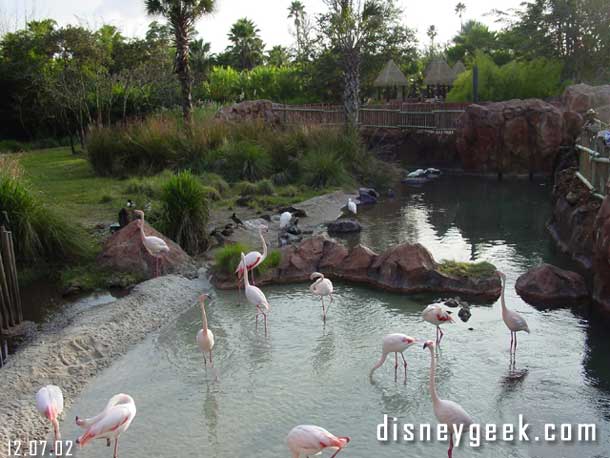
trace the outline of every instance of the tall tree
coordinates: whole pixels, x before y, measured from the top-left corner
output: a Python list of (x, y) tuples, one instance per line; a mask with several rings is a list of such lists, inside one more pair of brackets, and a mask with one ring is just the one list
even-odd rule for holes
[(288, 19), (292, 18), (294, 22), (296, 39), (296, 54), (297, 60), (308, 60), (311, 49), (311, 40), (310, 36), (312, 27), (311, 26), (311, 22), (303, 4), (300, 0), (293, 0), (288, 9)]
[(229, 40), (232, 44), (228, 50), (232, 56), (236, 67), (241, 70), (246, 69), (250, 70), (254, 67), (263, 63), (264, 57), (264, 44), (259, 35), (260, 31), (252, 20), (245, 18), (241, 18), (234, 23), (228, 35)]
[(460, 19), (461, 29), (463, 29), (463, 25), (462, 18), (463, 14), (466, 9), (466, 5), (462, 2), (461, 1), (457, 3), (455, 7), (455, 13), (458, 14), (458, 15)]
[(192, 124), (192, 89), (193, 79), (190, 66), (190, 44), (196, 22), (199, 18), (213, 10), (215, 0), (145, 0), (147, 12), (152, 15), (161, 15), (167, 19), (173, 33), (174, 43), (176, 48), (175, 69), (181, 84), (183, 117), (186, 129), (190, 131)]
[(280, 45), (276, 45), (268, 52), (267, 59), (267, 64), (278, 67), (286, 65), (290, 63), (290, 54), (287, 48)]
[(435, 25), (430, 25), (427, 30), (427, 36), (429, 37), (430, 41), (430, 47), (431, 53), (434, 53), (435, 45), (434, 41), (438, 33)]
[(386, 24), (399, 15), (400, 11), (395, 5), (394, 0), (366, 0), (362, 2), (358, 0), (324, 0), (329, 10), (319, 17), (319, 25), (322, 32), (328, 39), (330, 46), (339, 52), (343, 74), (343, 105), (348, 128), (353, 129), (358, 126), (358, 114), (360, 106), (361, 65), (363, 48), (371, 43), (375, 43), (386, 28)]

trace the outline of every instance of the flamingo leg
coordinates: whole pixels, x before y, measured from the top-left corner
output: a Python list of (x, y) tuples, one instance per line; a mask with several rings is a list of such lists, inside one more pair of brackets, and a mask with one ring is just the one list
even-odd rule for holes
[(210, 349), (209, 355), (210, 363), (211, 367), (213, 367), (212, 351)]
[(118, 436), (115, 440), (114, 450), (113, 457), (114, 458), (118, 458)]
[(516, 354), (517, 344), (517, 334), (515, 331), (514, 336), (514, 351)]
[(204, 367), (208, 368), (207, 367), (207, 362), (206, 358), (205, 353), (201, 353), (203, 354), (204, 363)]
[(438, 325), (436, 327), (436, 341), (437, 347), (440, 342), (439, 339), (439, 331), (440, 329)]
[(398, 359), (398, 352), (395, 352), (395, 363), (394, 367), (395, 371), (395, 382), (397, 381), (397, 377)]
[(111, 442), (110, 438), (106, 438), (106, 446), (109, 447), (111, 446)]
[(510, 349), (510, 353), (512, 353), (514, 344), (514, 334), (511, 330), (511, 336)]
[(340, 448), (329, 458), (335, 458), (338, 453), (342, 451), (342, 448)]
[(324, 300), (324, 296), (321, 296), (321, 300), (323, 312), (323, 320), (325, 323), (326, 319), (326, 310)]
[(401, 353), (401, 356), (403, 360), (404, 366), (404, 382), (406, 385), (407, 379), (407, 362), (405, 358), (403, 353)]
[(453, 433), (450, 433), (450, 445), (448, 451), (448, 458), (452, 458), (453, 444)]

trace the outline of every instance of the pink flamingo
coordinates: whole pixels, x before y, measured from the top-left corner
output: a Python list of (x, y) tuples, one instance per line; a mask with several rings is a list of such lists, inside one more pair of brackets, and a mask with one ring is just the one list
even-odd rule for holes
[(434, 349), (436, 344), (430, 340), (425, 342), (423, 348), (430, 350), (431, 358), (430, 379), (429, 388), (433, 403), (433, 407), (434, 413), (439, 423), (447, 425), (450, 439), (450, 445), (448, 451), (448, 458), (452, 458), (453, 442), (453, 431), (461, 425), (466, 429), (474, 422), (471, 416), (458, 404), (453, 401), (440, 399), (437, 392), (435, 381), (436, 357)]
[(144, 229), (144, 212), (140, 210), (133, 211), (139, 218), (136, 224), (140, 230), (141, 238), (144, 246), (149, 253), (155, 260), (154, 276), (158, 276), (160, 272), (160, 265), (162, 254), (170, 251), (169, 247), (163, 239), (155, 236), (146, 236)]
[(530, 332), (527, 322), (521, 315), (514, 311), (508, 309), (505, 302), (505, 297), (506, 277), (504, 273), (498, 272), (502, 282), (501, 302), (502, 312), (502, 317), (504, 322), (510, 331), (511, 335), (510, 352), (512, 353), (516, 352), (517, 344), (517, 332), (524, 331), (529, 334)]
[(292, 454), (292, 458), (300, 458), (302, 454), (306, 456), (317, 455), (325, 449), (337, 450), (330, 458), (334, 458), (350, 441), (350, 438), (345, 436), (341, 437), (337, 437), (321, 427), (312, 425), (298, 425), (291, 430), (287, 437), (288, 447)]
[(380, 359), (373, 367), (370, 372), (370, 377), (372, 378), (374, 371), (381, 367), (384, 363), (389, 353), (395, 353), (395, 381), (397, 381), (398, 357), (399, 352), (403, 360), (404, 370), (404, 382), (406, 385), (407, 377), (407, 363), (403, 353), (405, 350), (418, 341), (414, 338), (400, 333), (392, 333), (383, 337), (382, 346), (382, 354)]
[(135, 403), (132, 397), (126, 394), (121, 393), (114, 396), (110, 399), (102, 412), (96, 416), (86, 419), (82, 419), (76, 416), (76, 424), (86, 431), (75, 441), (82, 448), (93, 439), (106, 439), (108, 447), (111, 443), (111, 439), (114, 439), (114, 449), (113, 458), (118, 458), (118, 443), (120, 435), (128, 429), (136, 414), (136, 408)]
[(268, 232), (268, 227), (264, 225), (259, 225), (259, 236), (261, 240), (263, 247), (263, 253), (256, 251), (251, 251), (245, 255), (245, 262), (242, 258), (235, 271), (238, 277), (238, 287), (241, 279), (244, 274), (244, 268), (247, 271), (252, 271), (252, 283), (255, 284), (254, 277), (254, 269), (261, 264), (266, 259), (268, 252), (267, 245), (263, 236), (263, 232)]
[[(245, 295), (249, 303), (256, 306), (257, 310), (256, 319), (256, 323), (258, 326), (258, 319), (259, 315), (262, 315), (264, 319), (265, 329), (265, 334), (267, 331), (267, 313), (270, 309), (270, 306), (263, 292), (257, 287), (249, 284), (248, 275), (243, 276), (244, 281)], [(245, 266), (245, 257), (244, 253), (241, 253), (242, 263), (243, 261)], [(260, 307), (264, 305), (265, 311)]]
[(333, 285), (331, 280), (327, 279), (323, 274), (318, 272), (315, 272), (310, 275), (310, 279), (315, 281), (310, 287), (311, 293), (320, 297), (322, 303), (323, 313), (323, 321), (326, 321), (327, 308), (325, 307), (324, 298), (325, 296), (329, 296), (330, 300), (329, 307), (333, 300)]
[(437, 345), (439, 346), (444, 334), (440, 327), (441, 324), (449, 322), (449, 323), (453, 323), (454, 321), (449, 312), (445, 311), (440, 305), (436, 304), (431, 304), (426, 307), (422, 313), (422, 316), (424, 320), (436, 326), (437, 331), (436, 340)]
[(57, 441), (61, 440), (61, 436), (59, 428), (58, 416), (63, 412), (64, 403), (63, 394), (60, 388), (54, 385), (46, 385), (38, 390), (36, 394), (36, 406), (38, 411), (43, 415), (52, 423), (54, 431), (54, 446)]
[(207, 367), (206, 355), (205, 357), (206, 351), (209, 355), (210, 363), (213, 367), (212, 350), (214, 346), (214, 336), (211, 330), (208, 329), (207, 315), (205, 309), (205, 301), (208, 296), (204, 294), (200, 296), (200, 303), (202, 315), (202, 329), (199, 330), (196, 336), (197, 343), (203, 354), (204, 363)]

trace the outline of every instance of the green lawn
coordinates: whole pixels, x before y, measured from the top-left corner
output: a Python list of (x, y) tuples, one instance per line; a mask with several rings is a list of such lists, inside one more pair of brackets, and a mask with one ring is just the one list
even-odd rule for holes
[(86, 226), (91, 226), (97, 223), (115, 221), (117, 217), (117, 212), (124, 204), (126, 182), (116, 179), (96, 176), (86, 158), (82, 155), (72, 155), (69, 148), (54, 148), (56, 149), (38, 150), (17, 155), (27, 177), (34, 189), (40, 192), (42, 197), (48, 204), (60, 208), (69, 218), (73, 218)]

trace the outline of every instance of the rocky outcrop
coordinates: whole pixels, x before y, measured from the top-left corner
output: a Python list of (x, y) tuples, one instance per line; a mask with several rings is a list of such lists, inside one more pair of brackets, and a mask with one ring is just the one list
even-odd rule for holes
[(562, 96), (562, 103), (567, 111), (577, 112), (582, 115), (589, 109), (595, 109), (597, 113), (598, 118), (606, 123), (610, 123), (610, 85), (592, 86), (585, 84), (578, 84), (567, 87)]
[(589, 301), (589, 293), (584, 280), (582, 276), (577, 273), (564, 270), (549, 264), (542, 264), (526, 272), (518, 278), (515, 287), (518, 294), (527, 302), (533, 305), (548, 306), (571, 306), (585, 303)]
[(593, 241), (593, 231), (596, 216), (600, 206), (600, 201), (592, 195), (588, 188), (575, 176), (576, 168), (568, 168), (558, 173), (553, 191), (553, 212), (547, 228), (561, 250), (569, 255), (586, 269), (590, 269), (592, 265)]
[[(113, 271), (129, 273), (141, 278), (150, 278), (154, 270), (154, 259), (143, 246), (140, 233), (135, 221), (133, 221), (110, 237), (106, 242), (101, 253), (97, 259), (98, 265)], [(193, 274), (196, 270), (194, 263), (188, 254), (184, 252), (180, 246), (157, 231), (145, 222), (144, 229), (146, 235), (160, 237), (167, 243), (170, 249), (169, 253), (164, 253), (161, 259), (161, 270), (162, 274), (174, 273)]]
[(551, 104), (535, 99), (491, 103), (483, 106), (474, 104), (467, 107), (459, 119), (456, 134), (457, 151), (464, 169), (472, 171), (511, 173), (520, 174), (534, 172), (551, 173), (564, 135), (564, 118), (562, 112)]
[(596, 217), (594, 222), (593, 267), (594, 275), (593, 300), (599, 308), (605, 315), (610, 316), (610, 197), (606, 196)]
[(332, 234), (353, 233), (362, 231), (362, 226), (357, 220), (344, 218), (341, 218), (337, 220), (327, 224), (327, 231)]
[[(395, 246), (380, 255), (362, 245), (358, 245), (350, 250), (335, 240), (321, 236), (306, 239), (301, 245), (284, 247), (281, 251), (281, 261), (278, 268), (257, 276), (257, 284), (281, 283), (309, 281), (309, 276), (313, 271), (323, 272), (328, 278), (357, 282), (389, 291), (405, 293), (419, 293), (458, 294), (462, 297), (470, 297), (487, 302), (495, 301), (500, 295), (501, 284), (498, 274), (478, 278), (453, 277), (441, 273), (436, 262), (426, 248), (419, 244), (404, 244)], [(235, 289), (235, 277), (214, 272), (211, 282), (220, 289)]]
[(215, 118), (231, 122), (239, 122), (251, 120), (262, 120), (267, 124), (279, 125), (280, 121), (279, 115), (273, 111), (273, 102), (266, 100), (254, 100), (250, 101), (246, 101), (223, 107), (216, 113)]

